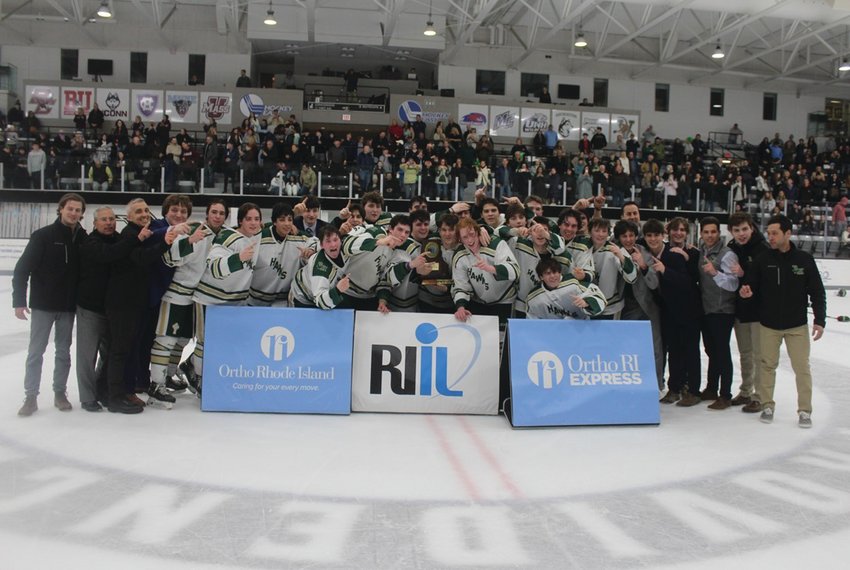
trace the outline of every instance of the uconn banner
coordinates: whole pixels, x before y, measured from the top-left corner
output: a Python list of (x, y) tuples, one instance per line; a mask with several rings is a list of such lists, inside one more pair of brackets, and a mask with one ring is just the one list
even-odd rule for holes
[(510, 320), (508, 326), (507, 346), (511, 387), (510, 418), (514, 427), (527, 426), (642, 424), (659, 424), (660, 416), (651, 331), (649, 321), (533, 320)]
[(206, 315), (202, 410), (207, 411), (269, 412), (350, 414), (353, 311), (256, 307), (231, 307), (209, 306)]
[(403, 313), (382, 314), (374, 312), (358, 312), (355, 325), (354, 359), (352, 395), (352, 411), (481, 414), (496, 414), (498, 401), (498, 355), (499, 345), (498, 318), (489, 316), (474, 316), (463, 324), (450, 315)]

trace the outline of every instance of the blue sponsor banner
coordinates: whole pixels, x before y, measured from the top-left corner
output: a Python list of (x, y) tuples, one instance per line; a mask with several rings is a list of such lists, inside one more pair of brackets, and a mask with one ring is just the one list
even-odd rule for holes
[(510, 319), (508, 326), (508, 342), (511, 391), (511, 418), (513, 426), (598, 425), (627, 424), (659, 424), (660, 416), (651, 329), (648, 321), (534, 320)]
[(351, 403), (351, 377), (354, 312), (350, 310), (321, 311), (317, 309), (257, 307), (231, 307), (209, 306), (206, 315), (202, 410), (208, 411), (270, 412), (299, 413), (349, 414)]

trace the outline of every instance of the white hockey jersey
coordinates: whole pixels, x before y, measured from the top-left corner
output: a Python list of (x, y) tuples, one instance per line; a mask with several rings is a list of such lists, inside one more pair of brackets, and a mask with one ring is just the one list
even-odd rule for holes
[[(586, 286), (574, 278), (563, 278), (555, 289), (549, 289), (542, 283), (529, 294), (526, 301), (527, 305), (526, 317), (530, 319), (570, 319), (583, 320), (602, 313), (605, 307), (605, 296), (598, 287), (592, 284)], [(584, 308), (577, 307), (574, 302), (574, 297), (582, 298), (588, 303), (588, 307)]]
[[(163, 256), (165, 265), (176, 268), (172, 281), (161, 299), (175, 305), (191, 305), (193, 301), (193, 294), (204, 273), (206, 266), (207, 257), (217, 234), (205, 224), (198, 222), (191, 224), (189, 233), (176, 238), (169, 249)], [(203, 228), (204, 238), (193, 244), (188, 239), (199, 227)]]
[(318, 238), (304, 235), (288, 235), (280, 239), (271, 225), (262, 230), (254, 264), (247, 304), (251, 306), (270, 306), (274, 304), (286, 305), (289, 292), (295, 274), (303, 264), (302, 252), (305, 247), (316, 251), (318, 247)]
[(248, 246), (259, 242), (260, 234), (248, 237), (230, 228), (223, 228), (213, 242), (204, 273), (194, 293), (193, 299), (203, 305), (244, 305), (249, 293), (253, 265), (260, 249), (255, 247), (253, 258), (244, 262), (239, 259), (240, 252)]
[(322, 309), (333, 309), (345, 299), (335, 286), (343, 276), (342, 256), (337, 260), (329, 259), (323, 249), (318, 252), (310, 257), (306, 264), (298, 270), (292, 284), (291, 291), (292, 297), (302, 304), (307, 305), (311, 304)]
[(507, 243), (497, 237), (493, 237), (488, 245), (480, 248), (478, 256), (497, 269), (495, 274), (477, 268), (478, 258), (465, 247), (460, 247), (454, 256), (452, 264), (452, 297), (456, 306), (466, 306), (471, 301), (486, 304), (509, 304), (514, 302), (517, 292), (518, 270), (517, 262)]

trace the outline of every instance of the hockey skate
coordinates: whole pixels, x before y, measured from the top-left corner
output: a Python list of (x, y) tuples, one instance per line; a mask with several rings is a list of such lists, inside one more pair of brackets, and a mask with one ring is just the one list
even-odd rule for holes
[(193, 365), (188, 361), (180, 363), (179, 368), (185, 377), (188, 384), (188, 389), (199, 398), (201, 397), (201, 378), (197, 374)]
[(148, 393), (147, 405), (171, 410), (176, 400), (167, 390), (164, 385), (152, 381)]
[(184, 380), (181, 376), (174, 374), (176, 375), (167, 375), (165, 379), (165, 386), (170, 392), (175, 393), (184, 393), (189, 386), (186, 380)]

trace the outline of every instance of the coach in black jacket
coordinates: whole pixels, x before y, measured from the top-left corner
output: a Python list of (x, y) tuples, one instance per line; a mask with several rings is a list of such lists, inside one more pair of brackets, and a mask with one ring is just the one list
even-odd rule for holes
[[(107, 361), (107, 381), (109, 393), (108, 408), (110, 412), (137, 413), (144, 410), (127, 399), (134, 387), (125, 385), (125, 365), (134, 344), (142, 313), (147, 305), (152, 266), (163, 254), (173, 242), (175, 233), (167, 232), (163, 241), (151, 247), (136, 247), (124, 258), (118, 260), (111, 265), (104, 306), (109, 330), (109, 345)], [(149, 209), (144, 199), (138, 198), (131, 201), (127, 207), (128, 224), (121, 233), (122, 239), (142, 241), (151, 235), (148, 225), (151, 218)]]
[(786, 216), (778, 215), (769, 219), (767, 229), (770, 250), (754, 260), (752, 273), (745, 278), (747, 284), (741, 288), (740, 297), (749, 298), (757, 293), (760, 319), (761, 368), (758, 395), (763, 407), (760, 419), (767, 424), (773, 421), (775, 403), (773, 397), (780, 345), (784, 341), (796, 376), (799, 424), (803, 428), (811, 427), (811, 404), (812, 382), (809, 361), (810, 346), (807, 308), (810, 299), (814, 315), (812, 338), (817, 342), (824, 332), (826, 313), (826, 295), (816, 263), (811, 255), (796, 248), (791, 241), (792, 222)]
[[(139, 239), (123, 239), (116, 231), (116, 217), (111, 207), (105, 206), (96, 209), (94, 217), (94, 230), (80, 246), (80, 266), (76, 313), (77, 327), (76, 370), (81, 406), (87, 411), (96, 412), (102, 409), (98, 401), (107, 402), (105, 364), (108, 353), (108, 325), (105, 312), (105, 300), (112, 264), (129, 256), (132, 249), (138, 246), (144, 236), (139, 234)], [(101, 366), (97, 366), (99, 355)]]
[[(70, 193), (62, 196), (58, 205), (58, 218), (54, 223), (34, 232), (15, 268), (12, 281), (13, 305), (17, 319), (27, 320), (27, 314), (31, 312), (31, 329), (24, 382), (26, 397), (25, 402), (18, 412), (19, 416), (29, 416), (37, 410), (37, 397), (40, 386), (43, 358), (51, 330), (54, 326), (55, 361), (53, 379), (54, 405), (62, 411), (68, 411), (72, 407), (65, 394), (71, 362), (70, 356), (79, 266), (78, 246), (88, 235), (79, 223), (85, 210), (85, 200), (77, 194)], [(27, 305), (27, 282), (30, 286), (29, 305)]]

